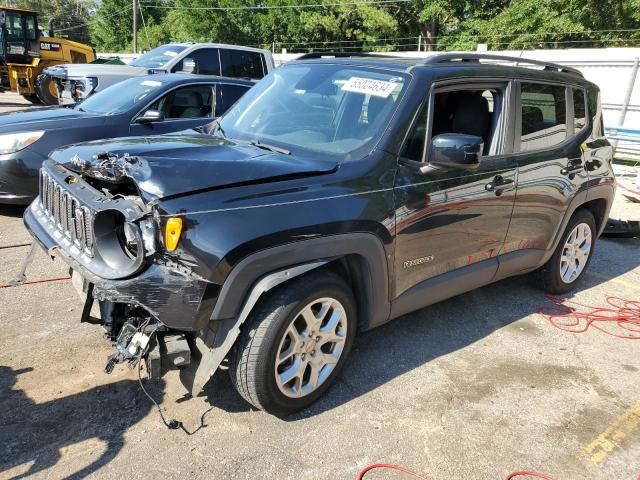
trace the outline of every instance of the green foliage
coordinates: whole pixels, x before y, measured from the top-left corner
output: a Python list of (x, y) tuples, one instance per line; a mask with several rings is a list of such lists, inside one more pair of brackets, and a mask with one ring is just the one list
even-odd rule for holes
[(498, 9), (493, 16), (479, 16), (472, 11), (459, 28), (451, 30), (441, 38), (440, 44), (443, 49), (474, 49), (478, 43), (486, 43), (492, 49), (577, 48), (637, 45), (639, 37), (638, 32), (619, 32), (611, 30), (638, 29), (639, 0), (512, 0), (503, 7)]
[[(434, 50), (475, 50), (478, 43), (487, 43), (490, 49), (511, 49), (621, 46), (637, 45), (640, 41), (640, 32), (601, 31), (606, 30), (631, 30), (640, 28), (640, 0), (414, 0), (402, 3), (359, 5), (332, 5), (340, 1), (365, 2), (372, 0), (139, 0), (142, 5), (142, 16), (138, 15), (138, 46), (146, 50), (171, 41), (217, 42), (257, 46), (295, 51), (358, 50), (416, 50), (418, 34), (423, 36), (423, 44)], [(91, 39), (98, 51), (130, 51), (132, 47), (132, 0), (14, 0), (23, 6), (31, 6), (43, 12), (45, 20), (52, 10), (60, 17), (59, 27), (77, 25), (86, 22), (90, 11), (94, 11), (91, 21)], [(268, 8), (275, 6), (299, 6), (305, 3), (327, 5), (313, 8)], [(81, 38), (88, 33), (85, 28), (68, 32), (72, 38)], [(92, 1), (97, 1), (97, 7), (92, 10)]]

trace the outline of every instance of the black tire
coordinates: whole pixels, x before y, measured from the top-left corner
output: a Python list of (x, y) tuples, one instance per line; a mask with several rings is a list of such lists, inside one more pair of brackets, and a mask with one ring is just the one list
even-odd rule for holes
[[(355, 302), (351, 290), (342, 278), (330, 272), (322, 271), (308, 274), (278, 287), (261, 299), (246, 323), (232, 351), (229, 370), (232, 382), (242, 397), (257, 408), (279, 416), (290, 414), (306, 407), (313, 403), (330, 387), (344, 364), (352, 344), (357, 326)], [(295, 398), (285, 395), (278, 386), (276, 380), (276, 356), (288, 329), (300, 311), (315, 300), (328, 297), (339, 300), (346, 314), (347, 331), (342, 352), (333, 370), (317, 388), (307, 395)]]
[(37, 97), (44, 105), (59, 105), (58, 98), (53, 96), (50, 91), (50, 85), (53, 80), (48, 75), (44, 74), (40, 74), (36, 80), (35, 89)]
[[(572, 216), (565, 230), (564, 231), (553, 255), (547, 262), (535, 272), (536, 279), (540, 287), (548, 293), (557, 294), (565, 293), (570, 291), (578, 284), (588, 267), (594, 251), (596, 236), (596, 227), (595, 220), (592, 213), (585, 209), (578, 209)], [(567, 239), (576, 226), (582, 223), (588, 225), (591, 231), (591, 246), (586, 263), (577, 277), (569, 282), (563, 280), (561, 274), (561, 259)]]
[(42, 104), (36, 94), (26, 94), (21, 96), (26, 99), (26, 100), (33, 104)]

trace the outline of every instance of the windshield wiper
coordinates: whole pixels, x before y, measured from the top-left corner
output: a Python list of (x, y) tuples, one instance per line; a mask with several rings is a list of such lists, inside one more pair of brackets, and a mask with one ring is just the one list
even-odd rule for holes
[(248, 142), (253, 146), (267, 150), (277, 153), (288, 155), (292, 154), (291, 153), (290, 151), (284, 148), (264, 143), (261, 142), (256, 140), (252, 140)]
[(220, 132), (222, 138), (226, 138), (226, 135), (223, 128), (222, 128), (218, 119), (214, 119), (211, 123), (203, 127), (200, 128), (202, 128), (202, 132), (207, 134), (216, 136), (215, 135), (216, 132)]

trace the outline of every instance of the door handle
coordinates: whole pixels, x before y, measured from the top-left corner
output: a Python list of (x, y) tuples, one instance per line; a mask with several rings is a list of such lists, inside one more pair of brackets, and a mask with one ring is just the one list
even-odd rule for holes
[(496, 175), (493, 180), (485, 185), (485, 190), (491, 192), (495, 192), (496, 195), (501, 195), (504, 189), (509, 185), (514, 183), (514, 179), (506, 179), (500, 175)]
[(571, 176), (578, 172), (583, 170), (584, 168), (585, 167), (581, 164), (570, 165), (572, 164), (569, 165), (561, 169), (560, 173), (563, 175), (567, 175)]

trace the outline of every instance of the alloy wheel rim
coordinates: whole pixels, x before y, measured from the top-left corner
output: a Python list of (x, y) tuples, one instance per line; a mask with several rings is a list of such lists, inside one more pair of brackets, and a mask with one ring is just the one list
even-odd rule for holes
[(560, 276), (563, 282), (568, 284), (574, 282), (580, 275), (583, 271), (588, 260), (592, 245), (592, 236), (591, 229), (587, 223), (579, 223), (570, 233), (565, 243), (560, 260)]
[(290, 398), (299, 398), (309, 395), (320, 387), (334, 370), (344, 350), (347, 332), (347, 315), (343, 306), (337, 299), (326, 297), (310, 302), (296, 314), (283, 335), (278, 348), (275, 361), (275, 373), (276, 383), (281, 393)]

